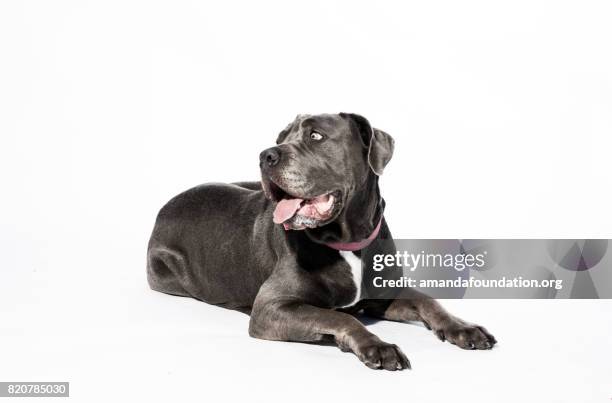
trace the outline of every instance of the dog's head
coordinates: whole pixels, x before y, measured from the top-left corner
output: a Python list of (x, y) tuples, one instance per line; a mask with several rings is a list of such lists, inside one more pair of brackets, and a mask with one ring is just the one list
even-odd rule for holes
[(384, 132), (371, 127), (367, 119), (359, 115), (342, 113), (318, 115), (298, 115), (279, 135), (276, 142), (277, 146), (265, 150), (259, 155), (263, 189), (267, 197), (277, 203), (274, 213), (274, 223), (283, 224), (285, 228), (297, 230), (325, 226), (338, 218), (344, 209), (359, 192), (365, 190), (367, 181), (375, 181), (390, 160), (394, 150), (394, 142), (391, 136)]

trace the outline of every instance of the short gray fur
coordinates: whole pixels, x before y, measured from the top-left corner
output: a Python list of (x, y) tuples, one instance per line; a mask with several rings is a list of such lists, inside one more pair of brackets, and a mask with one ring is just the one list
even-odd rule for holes
[[(383, 215), (384, 203), (377, 182), (393, 153), (394, 141), (387, 133), (371, 127), (369, 121), (359, 115), (342, 113), (319, 115), (300, 115), (278, 135), (277, 145), (260, 153), (261, 181), (231, 184), (211, 183), (192, 188), (170, 200), (160, 211), (148, 247), (148, 279), (151, 289), (170, 294), (192, 297), (210, 303), (250, 314), (249, 334), (253, 337), (270, 340), (335, 343), (341, 350), (352, 352), (370, 368), (393, 370), (410, 368), (410, 363), (398, 346), (383, 342), (353, 316), (360, 313), (395, 321), (421, 321), (440, 338), (466, 349), (491, 349), (496, 340), (482, 327), (465, 322), (449, 314), (434, 300), (417, 293), (403, 290), (401, 295), (390, 294), (374, 300), (361, 300), (351, 307), (339, 309), (355, 299), (357, 290), (348, 264), (337, 251), (326, 246), (325, 242), (353, 242), (367, 238), (382, 218), (381, 230), (368, 250), (375, 250), (378, 244), (382, 253), (389, 253), (391, 235)], [(272, 217), (280, 189), (295, 197), (308, 199), (332, 191), (337, 200), (331, 218), (301, 231), (285, 231), (282, 226), (273, 223)], [(323, 141), (311, 140), (314, 131), (323, 135)]]

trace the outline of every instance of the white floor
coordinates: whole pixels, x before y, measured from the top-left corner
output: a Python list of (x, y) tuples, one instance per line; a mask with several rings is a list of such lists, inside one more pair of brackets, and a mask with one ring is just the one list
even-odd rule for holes
[[(334, 396), (346, 401), (435, 401), (508, 402), (527, 401), (550, 402), (604, 402), (612, 398), (611, 319), (612, 301), (550, 300), (478, 300), (446, 301), (446, 306), (460, 316), (487, 326), (500, 342), (493, 351), (463, 351), (447, 343), (442, 343), (421, 326), (384, 322), (374, 323), (369, 327), (384, 340), (398, 344), (411, 360), (414, 370), (395, 373), (369, 370), (352, 355), (332, 347), (253, 340), (247, 336), (248, 316), (189, 299), (167, 296), (147, 289), (143, 271), (130, 271), (110, 270), (115, 276), (93, 276), (89, 270), (69, 279), (60, 274), (43, 271), (22, 272), (1, 285), (0, 304), (0, 381), (70, 381), (71, 401), (110, 401), (115, 397), (145, 401), (245, 401), (287, 402), (330, 401)], [(75, 284), (89, 285), (82, 289), (74, 289)]]

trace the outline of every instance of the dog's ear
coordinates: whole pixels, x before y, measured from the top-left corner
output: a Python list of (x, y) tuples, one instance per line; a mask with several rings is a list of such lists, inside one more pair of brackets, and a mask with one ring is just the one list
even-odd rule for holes
[(286, 137), (290, 131), (292, 124), (289, 124), (285, 129), (280, 132), (276, 140), (276, 144), (278, 145), (283, 142)]
[(347, 119), (353, 123), (360, 134), (364, 145), (368, 148), (368, 162), (370, 167), (375, 174), (381, 176), (385, 167), (391, 159), (394, 149), (394, 139), (387, 133), (381, 130), (372, 127), (366, 118), (358, 114), (340, 113), (340, 116)]
[(287, 136), (291, 131), (294, 125), (306, 115), (302, 115), (298, 114), (292, 122), (288, 124), (286, 128), (280, 132), (277, 138), (276, 143), (277, 145), (283, 142)]
[(292, 126), (293, 126), (293, 122), (280, 132), (276, 140), (276, 143), (277, 145), (283, 142), (291, 130)]
[(394, 139), (387, 133), (379, 129), (373, 128), (371, 141), (369, 146), (368, 159), (371, 168), (375, 174), (379, 176), (382, 175), (384, 169), (391, 159), (394, 151)]

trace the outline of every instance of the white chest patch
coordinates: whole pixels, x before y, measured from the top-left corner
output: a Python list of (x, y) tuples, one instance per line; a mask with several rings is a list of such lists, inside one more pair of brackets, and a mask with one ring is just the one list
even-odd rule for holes
[(362, 263), (360, 258), (356, 256), (353, 252), (347, 251), (340, 251), (339, 253), (343, 258), (349, 265), (351, 269), (352, 277), (354, 283), (357, 290), (354, 300), (350, 303), (341, 307), (343, 308), (351, 306), (355, 304), (359, 301), (361, 296), (362, 274)]

